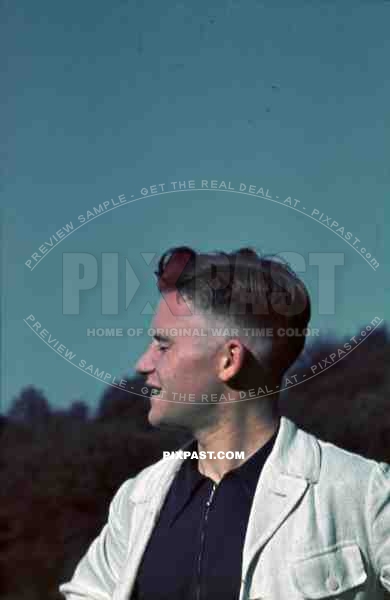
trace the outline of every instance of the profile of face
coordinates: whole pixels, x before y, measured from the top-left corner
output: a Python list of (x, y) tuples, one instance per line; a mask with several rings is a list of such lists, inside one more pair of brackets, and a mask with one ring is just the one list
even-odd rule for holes
[[(165, 293), (159, 304), (151, 325), (154, 331), (158, 330), (145, 352), (139, 359), (135, 367), (137, 371), (146, 377), (146, 384), (161, 390), (158, 395), (152, 394), (148, 419), (151, 425), (156, 426), (170, 425), (186, 427), (192, 430), (206, 419), (211, 407), (211, 394), (223, 394), (224, 384), (218, 376), (223, 358), (219, 351), (222, 343), (217, 343), (216, 338), (197, 335), (178, 335), (177, 332), (184, 329), (192, 331), (205, 332), (208, 326), (204, 317), (198, 313), (173, 290)], [(205, 396), (210, 399), (205, 403)]]

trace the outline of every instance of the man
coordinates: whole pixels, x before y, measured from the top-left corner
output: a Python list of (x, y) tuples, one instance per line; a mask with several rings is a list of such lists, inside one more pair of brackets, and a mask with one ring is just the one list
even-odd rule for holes
[[(254, 250), (244, 249), (231, 253), (198, 254), (188, 247), (173, 248), (161, 257), (157, 274), (161, 300), (153, 322), (155, 337), (136, 367), (154, 389), (148, 420), (155, 427), (181, 426), (191, 432), (194, 439), (185, 448), (192, 456), (165, 457), (122, 485), (110, 505), (108, 521), (79, 564), (71, 581), (59, 587), (67, 600), (178, 600), (256, 600), (287, 600), (331, 598), (350, 600), (379, 600), (390, 587), (390, 467), (340, 449), (301, 430), (278, 413), (277, 400), (284, 372), (292, 365), (304, 347), (304, 335), (310, 316), (310, 300), (305, 286), (288, 265), (274, 257), (259, 257)], [(288, 328), (297, 333), (294, 337), (283, 335)]]

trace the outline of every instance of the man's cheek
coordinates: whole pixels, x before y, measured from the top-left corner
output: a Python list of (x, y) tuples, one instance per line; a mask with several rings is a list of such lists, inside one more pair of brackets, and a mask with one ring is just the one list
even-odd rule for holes
[(210, 352), (213, 346), (213, 343), (211, 337), (200, 337), (197, 339), (193, 340), (192, 349), (193, 355), (200, 359), (206, 355), (207, 356)]

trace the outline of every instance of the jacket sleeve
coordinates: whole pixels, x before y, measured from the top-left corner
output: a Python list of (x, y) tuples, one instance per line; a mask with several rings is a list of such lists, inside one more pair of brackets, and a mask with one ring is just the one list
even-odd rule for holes
[(369, 499), (367, 507), (368, 511), (368, 518), (371, 525), (371, 555), (373, 559), (375, 569), (381, 584), (385, 590), (390, 591), (390, 465), (385, 463), (378, 463), (371, 477), (369, 493)]
[(129, 479), (119, 488), (110, 505), (109, 510), (108, 520), (98, 536), (91, 544), (88, 550), (78, 564), (71, 580), (59, 586), (59, 590), (67, 600), (111, 600), (127, 555), (130, 521), (130, 507), (129, 492), (134, 479)]

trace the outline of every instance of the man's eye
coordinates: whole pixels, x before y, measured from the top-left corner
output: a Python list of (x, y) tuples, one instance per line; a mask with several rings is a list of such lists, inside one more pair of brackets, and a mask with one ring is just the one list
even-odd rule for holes
[(154, 342), (153, 342), (155, 347), (158, 351), (165, 352), (170, 348), (170, 345), (165, 343), (165, 346), (163, 342), (159, 342), (158, 340), (154, 340)]

